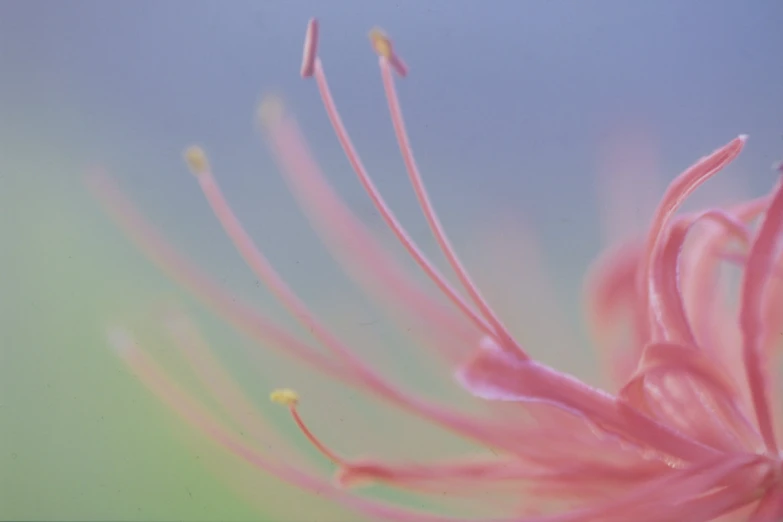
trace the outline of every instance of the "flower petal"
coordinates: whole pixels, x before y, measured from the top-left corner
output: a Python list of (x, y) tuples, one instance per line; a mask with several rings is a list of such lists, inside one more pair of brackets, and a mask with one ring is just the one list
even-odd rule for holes
[(513, 354), (504, 352), (490, 339), (485, 339), (479, 352), (455, 375), (465, 388), (475, 396), (490, 400), (521, 402), (543, 402), (557, 407), (581, 417), (605, 431), (635, 444), (640, 444), (682, 459), (687, 460), (711, 456), (714, 452), (696, 441), (685, 438), (649, 417), (626, 402), (585, 384), (577, 379), (530, 360), (515, 358)]

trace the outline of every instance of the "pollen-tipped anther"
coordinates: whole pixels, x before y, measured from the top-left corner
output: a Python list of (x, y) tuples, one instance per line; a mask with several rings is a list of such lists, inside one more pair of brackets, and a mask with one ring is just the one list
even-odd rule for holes
[(369, 37), (374, 50), (378, 55), (390, 60), (394, 55), (393, 46), (391, 41), (385, 33), (380, 28), (374, 28), (369, 32)]
[(272, 402), (286, 406), (296, 406), (299, 401), (299, 397), (298, 393), (291, 389), (284, 388), (282, 389), (276, 389), (270, 393), (270, 399)]
[(318, 20), (314, 18), (309, 20), (307, 28), (303, 51), (303, 58), (300, 73), (303, 78), (311, 77), (314, 71), (315, 61), (317, 53), (319, 26)]
[(404, 77), (407, 75), (407, 67), (395, 52), (391, 41), (384, 31), (378, 28), (373, 28), (369, 33), (369, 39), (374, 50), (380, 57), (384, 58), (399, 76)]
[(270, 396), (270, 400), (275, 403), (288, 407), (291, 415), (297, 426), (305, 437), (314, 445), (314, 447), (328, 459), (339, 466), (346, 466), (345, 461), (318, 439), (315, 435), (307, 426), (299, 414), (297, 407), (299, 403), (299, 394), (292, 389), (284, 388), (273, 390)]
[(206, 154), (202, 148), (198, 146), (190, 146), (184, 151), (183, 156), (186, 163), (190, 171), (195, 175), (200, 175), (208, 173), (210, 169), (209, 162)]

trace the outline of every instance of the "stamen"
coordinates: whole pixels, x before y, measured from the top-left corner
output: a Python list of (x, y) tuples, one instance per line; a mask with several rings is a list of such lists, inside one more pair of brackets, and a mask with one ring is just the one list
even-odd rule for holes
[[(420, 319), (429, 325), (425, 335), (434, 340), (427, 345), (446, 356), (451, 363), (462, 359), (458, 353), (464, 350), (460, 343), (475, 336), (473, 325), (468, 324), (413, 280), (380, 244), (359, 217), (350, 210), (331, 186), (315, 159), (293, 116), (286, 113), (283, 103), (277, 96), (268, 95), (263, 98), (258, 111), (258, 117), (269, 148), (280, 168), (290, 190), (326, 247), (348, 276), (375, 301), (383, 304), (397, 321), (402, 320), (400, 312), (414, 319)], [(316, 76), (323, 71), (316, 65)], [(407, 328), (407, 324), (399, 323), (401, 327)]]
[(227, 202), (211, 171), (204, 171), (197, 178), (200, 187), (215, 215), (240, 254), (256, 275), (294, 318), (336, 357), (344, 370), (349, 381), (415, 414), (437, 422), (464, 435), (478, 439), (485, 443), (514, 451), (519, 445), (518, 438), (512, 434), (513, 430), (499, 430), (500, 426), (491, 426), (477, 422), (475, 418), (442, 408), (400, 388), (371, 367), (329, 328), (319, 320), (279, 274), (255, 244)]
[(281, 302), (291, 314), (336, 356), (346, 363), (353, 378), (363, 382), (367, 386), (375, 388), (383, 395), (394, 399), (398, 396), (395, 389), (353, 354), (349, 347), (339, 339), (324, 325), (316, 318), (305, 304), (290, 288), (254, 243), (226, 201), (208, 165), (204, 152), (199, 147), (190, 147), (185, 153), (185, 158), (192, 171), (197, 174), (199, 184), (208, 202), (219, 221), (239, 252), (257, 276)]
[(392, 42), (380, 28), (375, 28), (370, 31), (369, 36), (372, 46), (376, 53), (381, 57), (387, 60), (388, 62), (400, 77), (407, 77), (407, 67), (398, 55), (394, 51)]
[[(387, 225), (419, 266), (454, 305), (458, 308), (477, 326), (485, 333), (491, 335), (495, 334), (494, 328), (463, 299), (419, 248), (400, 223), (383, 198), (367, 172), (343, 124), (336, 105), (330, 91), (327, 78), (320, 60), (316, 55), (313, 73), (328, 116), (346, 156), (365, 190)], [(269, 103), (263, 102), (259, 113), (265, 123), (274, 123), (273, 116), (278, 116), (281, 109), (278, 101), (270, 99)]]
[(210, 171), (210, 165), (206, 154), (202, 148), (194, 145), (187, 148), (183, 154), (184, 159), (190, 171), (197, 176), (205, 174)]
[(306, 425), (299, 414), (297, 408), (299, 401), (299, 397), (298, 393), (290, 389), (285, 388), (274, 390), (270, 395), (270, 400), (275, 403), (287, 406), (295, 422), (300, 430), (305, 436), (316, 448), (320, 452), (331, 461), (341, 467), (351, 468), (348, 464), (319, 440), (310, 430)]
[(96, 173), (88, 182), (90, 188), (105, 210), (115, 221), (120, 228), (150, 261), (199, 301), (213, 311), (220, 317), (258, 343), (274, 348), (292, 356), (344, 382), (352, 382), (349, 370), (315, 348), (300, 340), (257, 310), (248, 302), (239, 299), (225, 290), (185, 256), (174, 248), (121, 192), (111, 179), (102, 173)]
[(391, 41), (385, 33), (380, 28), (374, 28), (370, 31), (369, 35), (372, 45), (377, 54), (387, 59), (391, 59), (393, 55), (393, 49)]
[[(477, 308), (493, 328), (504, 349), (514, 351), (524, 359), (529, 359), (529, 356), (517, 342), (483, 297), (455, 252), (435, 211), (419, 171), (405, 126), (403, 115), (390, 67), (396, 69), (394, 61), (399, 59), (391, 49), (391, 42), (383, 33), (376, 30), (371, 35), (371, 40), (380, 56), (380, 65), (383, 84), (395, 133), (408, 175), (424, 215), (443, 254)], [(388, 59), (384, 53), (390, 53), (394, 60)]]
[(309, 20), (307, 28), (303, 52), (303, 58), (300, 73), (304, 79), (313, 75), (315, 61), (317, 54), (317, 50), (319, 30), (319, 25), (317, 19), (313, 18)]
[(290, 406), (298, 404), (299, 398), (298, 394), (293, 390), (285, 388), (286, 389), (277, 389), (270, 393), (270, 400), (274, 403), (286, 406)]

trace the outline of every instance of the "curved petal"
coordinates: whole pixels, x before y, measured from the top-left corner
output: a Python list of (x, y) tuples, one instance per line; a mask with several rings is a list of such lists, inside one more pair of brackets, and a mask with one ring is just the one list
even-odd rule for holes
[(691, 460), (710, 456), (714, 452), (698, 442), (684, 437), (646, 415), (623, 400), (591, 387), (576, 379), (533, 361), (517, 358), (511, 354), (505, 353), (489, 339), (485, 339), (481, 349), (457, 374), (458, 380), (475, 396), (490, 400), (521, 402), (544, 402), (561, 408), (585, 419), (605, 431), (630, 442), (646, 446), (682, 459)]

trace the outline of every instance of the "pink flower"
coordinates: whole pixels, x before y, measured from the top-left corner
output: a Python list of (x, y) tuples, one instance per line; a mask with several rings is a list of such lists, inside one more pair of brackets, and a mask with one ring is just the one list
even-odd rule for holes
[[(258, 468), (374, 519), (410, 521), (441, 521), (461, 519), (366, 498), (354, 489), (360, 483), (375, 482), (436, 496), (445, 487), (470, 496), (474, 491), (494, 488), (506, 499), (481, 520), (622, 521), (679, 521), (742, 520), (773, 522), (783, 519), (783, 469), (778, 443), (780, 408), (772, 402), (774, 350), (783, 320), (780, 239), (783, 235), (783, 190), (779, 184), (767, 197), (691, 214), (677, 213), (682, 203), (696, 188), (736, 158), (746, 142), (742, 135), (695, 163), (672, 182), (657, 207), (644, 240), (620, 245), (601, 258), (589, 278), (586, 310), (596, 344), (608, 357), (617, 392), (604, 392), (532, 359), (492, 310), (460, 262), (433, 209), (412, 152), (395, 88), (395, 76), (406, 77), (407, 68), (384, 33), (374, 29), (369, 36), (377, 54), (392, 122), (409, 177), (432, 233), (467, 297), (455, 289), (419, 249), (389, 209), (364, 168), (341, 121), (317, 52), (318, 24), (314, 19), (308, 26), (301, 76), (314, 77), (335, 132), (364, 189), (394, 235), (450, 303), (447, 307), (411, 281), (328, 184), (312, 157), (293, 119), (278, 100), (266, 100), (258, 113), (272, 150), (294, 194), (347, 273), (372, 296), (426, 320), (428, 346), (451, 369), (467, 394), (486, 400), (483, 416), (448, 408), (411, 393), (368, 364), (300, 300), (254, 244), (226, 202), (201, 148), (188, 148), (185, 157), (215, 215), (252, 271), (326, 351), (301, 341), (247, 304), (237, 301), (168, 244), (103, 175), (93, 177), (90, 184), (113, 217), (155, 263), (229, 323), (260, 344), (278, 348), (328, 376), (491, 449), (496, 456), (449, 461), (409, 462), (342, 456), (321, 442), (300, 416), (298, 394), (286, 389), (273, 391), (271, 400), (286, 405), (303, 434), (338, 470), (335, 482), (310, 472), (287, 457), (255, 449), (186, 392), (123, 330), (112, 330), (111, 341), (141, 381), (182, 417), (222, 446)], [(230, 419), (261, 437), (270, 436), (263, 420), (242, 415), (253, 406), (219, 365), (189, 319), (176, 315), (166, 320), (172, 336)], [(718, 277), (725, 262), (740, 266), (742, 277), (737, 307)], [(475, 346), (469, 355), (452, 348), (458, 340)]]

